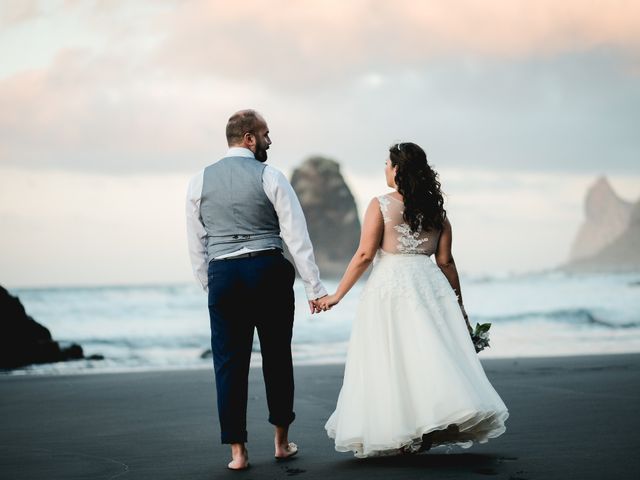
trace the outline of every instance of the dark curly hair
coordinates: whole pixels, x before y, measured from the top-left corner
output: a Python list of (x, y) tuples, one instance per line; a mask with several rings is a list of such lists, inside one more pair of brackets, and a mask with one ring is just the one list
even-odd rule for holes
[(389, 148), (391, 165), (397, 168), (395, 179), (397, 190), (403, 197), (405, 207), (403, 217), (413, 232), (417, 232), (421, 226), (423, 230), (442, 229), (446, 218), (446, 213), (443, 196), (437, 172), (428, 164), (426, 154), (422, 148), (416, 144), (408, 142), (395, 144)]

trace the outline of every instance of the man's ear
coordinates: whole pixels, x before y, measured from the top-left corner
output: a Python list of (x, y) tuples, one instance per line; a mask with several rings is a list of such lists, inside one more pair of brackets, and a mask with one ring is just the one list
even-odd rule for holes
[(255, 143), (255, 136), (251, 133), (248, 132), (244, 134), (243, 139), (244, 143), (248, 145), (251, 145)]

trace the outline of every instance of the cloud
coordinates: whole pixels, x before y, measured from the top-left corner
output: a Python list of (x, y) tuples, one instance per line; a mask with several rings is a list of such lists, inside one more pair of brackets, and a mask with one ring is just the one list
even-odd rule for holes
[(367, 171), (394, 140), (413, 140), (425, 146), (437, 164), (464, 166), (483, 164), (486, 168), (602, 172), (604, 158), (615, 171), (637, 170), (638, 139), (633, 126), (640, 123), (640, 91), (634, 66), (640, 56), (636, 23), (639, 7), (634, 3), (608, 2), (585, 7), (583, 2), (474, 2), (288, 1), (250, 1), (240, 4), (219, 1), (161, 2), (73, 2), (62, 3), (45, 31), (56, 32), (58, 17), (67, 11), (65, 46), (73, 32), (73, 22), (89, 21), (94, 35), (103, 38), (86, 46), (85, 27), (78, 36), (78, 48), (61, 48), (48, 65), (0, 77), (0, 162), (8, 164), (122, 173), (153, 171), (194, 171), (224, 150), (224, 121), (236, 108), (253, 107), (265, 112), (275, 138), (271, 157), (287, 170), (311, 153), (328, 154), (360, 171)]
[(40, 13), (37, 0), (5, 0), (0, 9), (0, 27), (12, 27), (31, 20), (38, 17)]
[(284, 0), (235, 2), (201, 0), (177, 3), (175, 8), (158, 17), (158, 28), (166, 32), (166, 37), (155, 52), (158, 63), (187, 74), (202, 73), (230, 77), (254, 76), (284, 88), (304, 88), (306, 82), (312, 88), (320, 83), (339, 82), (374, 66), (392, 70), (399, 67), (421, 66), (433, 59), (444, 56), (478, 56), (507, 59), (544, 55), (554, 55), (605, 47), (634, 52), (640, 50), (640, 3), (627, 1), (587, 3), (583, 1), (505, 1), (483, 2), (468, 0), (417, 2), (409, 0), (390, 2), (372, 0), (347, 2), (331, 0), (321, 2)]
[[(68, 50), (60, 53), (49, 68), (22, 72), (0, 81), (0, 159), (7, 163), (90, 170), (132, 172), (151, 169), (155, 165), (162, 171), (168, 164), (163, 159), (187, 158), (202, 155), (211, 142), (210, 134), (219, 133), (222, 139), (221, 127), (211, 130), (212, 122), (204, 121), (207, 116), (224, 118), (232, 108), (221, 102), (216, 102), (211, 93), (191, 83), (187, 85), (159, 78), (119, 57), (105, 56), (97, 57), (86, 51)], [(207, 82), (209, 87), (215, 82)]]
[(412, 140), (424, 145), (436, 165), (484, 167), (490, 169), (601, 172), (637, 171), (638, 139), (634, 128), (640, 121), (640, 88), (636, 80), (624, 73), (624, 62), (608, 52), (539, 59), (524, 59), (517, 62), (444, 60), (421, 69), (405, 69), (392, 73), (364, 73), (343, 87), (319, 88), (307, 95), (292, 95), (256, 82), (195, 76), (191, 78), (174, 77), (117, 56), (96, 56), (86, 51), (67, 51), (60, 54), (50, 68), (23, 72), (0, 81), (0, 162), (63, 169), (128, 173), (148, 171), (195, 171), (224, 151), (224, 123), (231, 111), (250, 106), (262, 111), (269, 121), (274, 141), (271, 157), (280, 168), (290, 168), (312, 153), (329, 155), (359, 171), (368, 171), (394, 140)]

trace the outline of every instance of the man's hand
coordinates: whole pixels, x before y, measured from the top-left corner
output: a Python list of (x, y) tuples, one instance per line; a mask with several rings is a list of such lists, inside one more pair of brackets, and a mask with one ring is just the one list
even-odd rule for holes
[(326, 297), (328, 295), (325, 295), (325, 296), (317, 298), (313, 300), (308, 301), (310, 309), (311, 314), (318, 313), (322, 311), (319, 307), (318, 302), (322, 299)]
[(326, 311), (331, 309), (335, 305), (339, 303), (340, 297), (336, 294), (325, 296), (315, 301), (316, 308), (320, 311)]

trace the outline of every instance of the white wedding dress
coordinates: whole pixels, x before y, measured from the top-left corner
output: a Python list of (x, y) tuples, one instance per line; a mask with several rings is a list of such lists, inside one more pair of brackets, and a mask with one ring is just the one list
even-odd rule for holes
[(421, 451), (423, 435), (434, 432), (426, 438), (431, 445), (455, 444), (467, 448), (474, 442), (483, 443), (504, 433), (508, 410), (488, 380), (478, 359), (454, 292), (444, 275), (430, 257), (435, 251), (439, 236), (439, 231), (412, 233), (402, 217), (404, 206), (401, 201), (388, 194), (378, 197), (384, 221), (383, 241), (375, 259), (372, 271), (362, 292), (352, 329), (345, 368), (344, 379), (335, 410), (325, 425), (328, 435), (335, 440), (335, 449), (342, 452), (353, 451), (356, 457), (364, 457)]

